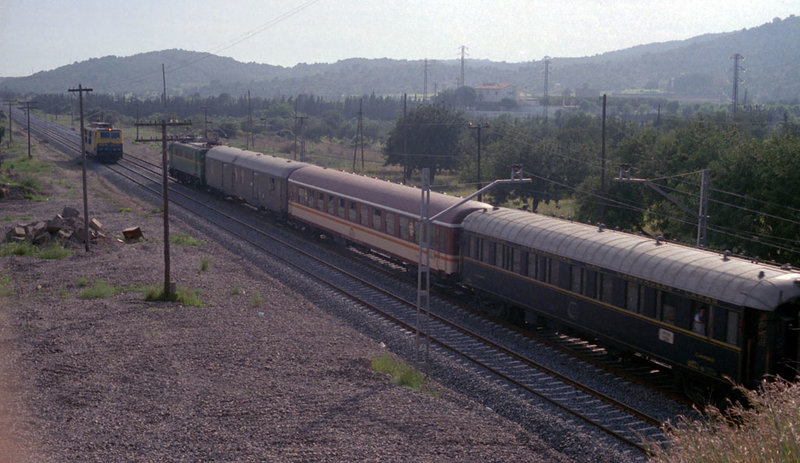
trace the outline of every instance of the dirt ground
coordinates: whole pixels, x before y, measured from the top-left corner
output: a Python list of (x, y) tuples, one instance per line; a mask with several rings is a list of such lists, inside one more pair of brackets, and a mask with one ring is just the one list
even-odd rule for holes
[[(389, 351), (379, 340), (371, 339), (179, 220), (171, 224), (173, 234), (186, 234), (198, 242), (193, 245), (172, 245), (172, 280), (198, 294), (200, 306), (144, 301), (144, 288), (163, 283), (162, 217), (157, 207), (122, 193), (94, 171), (89, 174), (89, 216), (100, 220), (105, 235), (86, 253), (80, 245), (65, 259), (49, 260), (29, 255), (0, 257), (0, 462), (148, 461), (568, 461), (529, 432), (454, 391), (432, 384), (437, 394), (400, 387), (370, 368), (370, 360)], [(45, 176), (37, 200), (15, 199), (0, 200), (0, 233), (16, 224), (51, 219), (67, 205), (82, 211), (79, 164), (37, 143), (33, 154), (54, 167)], [(101, 280), (113, 287), (113, 295), (87, 299), (85, 291)], [(121, 229), (139, 225), (145, 238), (133, 244), (122, 241)]]

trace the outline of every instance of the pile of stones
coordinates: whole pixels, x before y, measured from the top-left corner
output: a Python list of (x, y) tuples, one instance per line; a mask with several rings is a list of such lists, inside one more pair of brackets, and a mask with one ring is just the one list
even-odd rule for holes
[[(84, 243), (87, 233), (84, 220), (76, 209), (69, 207), (64, 207), (63, 211), (50, 220), (33, 222), (28, 224), (17, 224), (7, 231), (5, 235), (6, 242), (30, 242), (38, 246), (44, 245), (51, 242), (57, 242), (63, 245)], [(88, 231), (91, 242), (96, 242), (107, 237), (102, 231), (102, 225), (97, 219), (93, 218), (89, 222), (89, 227)]]

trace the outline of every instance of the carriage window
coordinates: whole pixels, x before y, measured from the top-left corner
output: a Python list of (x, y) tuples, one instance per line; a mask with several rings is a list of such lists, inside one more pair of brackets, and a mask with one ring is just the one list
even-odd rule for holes
[(542, 256), (538, 256), (537, 262), (536, 279), (540, 281), (547, 282), (549, 281), (550, 260), (546, 257)]
[(584, 270), (581, 266), (575, 265), (570, 266), (571, 271), (570, 286), (570, 291), (577, 293), (581, 293), (583, 282)]
[(483, 240), (482, 255), (482, 262), (492, 265), (494, 257), (494, 243), (488, 240)]
[(495, 244), (495, 266), (502, 268), (505, 268), (504, 256), (504, 252), (505, 246), (501, 244)]
[(638, 312), (639, 309), (640, 285), (634, 282), (628, 281), (626, 284), (626, 299), (625, 308), (630, 311), (634, 312)]
[(386, 212), (385, 225), (385, 231), (386, 233), (394, 236), (395, 234), (395, 214)]
[(536, 259), (537, 257), (535, 253), (529, 251), (527, 259), (527, 270), (526, 275), (534, 279), (536, 276)]
[(708, 333), (709, 318), (711, 314), (710, 315), (709, 305), (698, 301), (692, 301), (692, 325), (691, 327), (692, 331), (698, 334), (705, 335)]
[(597, 300), (598, 294), (598, 273), (594, 270), (586, 269), (584, 276), (585, 281), (583, 291), (584, 289), (584, 295)]
[(476, 260), (482, 261), (483, 240), (477, 237), (471, 237), (471, 257)]
[(740, 341), (740, 328), (741, 330), (740, 322), (739, 313), (732, 311), (728, 311), (727, 316), (727, 330), (726, 334), (725, 341), (726, 342), (733, 345), (738, 345)]
[(675, 324), (677, 307), (677, 296), (665, 292), (661, 292), (661, 320), (667, 323), (671, 324)]
[(345, 200), (340, 198), (338, 201), (338, 216), (344, 218), (346, 213), (346, 207)]
[(275, 178), (270, 178), (270, 191), (274, 191), (276, 188)]
[(600, 282), (600, 300), (607, 303), (611, 304), (613, 301), (613, 276), (606, 274), (599, 274)]
[(357, 221), (357, 212), (356, 203), (354, 202), (350, 202), (349, 205), (350, 205), (349, 210), (349, 220), (355, 222)]
[(307, 193), (305, 188), (301, 187), (297, 189), (298, 196), (297, 201), (302, 204), (305, 204), (307, 199)]
[(364, 205), (361, 205), (360, 208), (360, 221), (361, 225), (368, 226), (369, 224), (369, 216), (368, 212), (369, 210), (368, 206)]
[(645, 286), (641, 286), (641, 291), (640, 312), (644, 315), (652, 318), (656, 318), (657, 300), (657, 291), (653, 288)]
[(407, 217), (401, 216), (399, 218), (400, 237), (405, 240), (409, 240), (409, 220)]
[(523, 253), (520, 249), (516, 248), (512, 248), (512, 272), (519, 274), (524, 274), (522, 266), (523, 262)]
[(324, 193), (320, 192), (319, 191), (317, 198), (317, 209), (321, 211), (323, 211), (325, 206), (325, 197)]
[(335, 199), (333, 195), (328, 195), (327, 210), (328, 214), (335, 214)]
[(373, 228), (377, 230), (381, 230), (381, 217), (382, 211), (378, 209), (374, 209), (373, 212)]

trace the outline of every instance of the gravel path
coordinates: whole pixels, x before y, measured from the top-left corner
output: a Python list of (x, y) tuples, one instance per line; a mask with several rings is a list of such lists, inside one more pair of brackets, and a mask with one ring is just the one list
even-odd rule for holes
[[(525, 429), (441, 384), (430, 384), (436, 394), (401, 388), (370, 368), (370, 360), (389, 351), (379, 340), (369, 338), (341, 319), (179, 220), (171, 223), (172, 234), (186, 233), (203, 243), (199, 246), (172, 245), (172, 276), (179, 286), (199, 291), (202, 307), (144, 301), (142, 287), (163, 282), (162, 217), (153, 206), (122, 194), (94, 172), (90, 172), (90, 215), (100, 221), (107, 236), (86, 254), (80, 246), (69, 259), (45, 260), (29, 256), (0, 256), (0, 342), (0, 462), (129, 461), (571, 461)], [(50, 219), (67, 205), (82, 210), (79, 167), (43, 145), (35, 148), (34, 156), (53, 159), (57, 167), (47, 188), (48, 201), (0, 200), (0, 228), (4, 232), (16, 222)], [(111, 297), (84, 299), (79, 294), (101, 278), (121, 291)], [(146, 239), (133, 245), (118, 241), (122, 228), (140, 225)]]

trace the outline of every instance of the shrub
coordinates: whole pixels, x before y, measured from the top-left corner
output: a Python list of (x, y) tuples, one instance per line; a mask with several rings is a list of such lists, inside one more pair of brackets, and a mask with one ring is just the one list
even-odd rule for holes
[(145, 289), (145, 300), (151, 301), (177, 302), (189, 306), (200, 307), (203, 305), (198, 291), (187, 288), (179, 287), (167, 297), (164, 291), (163, 285), (157, 286), (153, 285)]
[(200, 246), (204, 245), (204, 242), (196, 239), (185, 233), (181, 233), (170, 236), (170, 242), (178, 245), (187, 246)]
[(800, 384), (779, 380), (774, 382), (764, 382), (758, 391), (739, 389), (746, 399), (746, 405), (736, 404), (731, 406), (724, 412), (712, 406), (706, 408), (707, 420), (696, 421), (683, 417), (676, 427), (665, 430), (672, 444), (667, 450), (653, 445), (655, 455), (651, 462), (702, 462), (706, 463), (739, 462), (779, 462), (800, 461)]
[(79, 293), (79, 297), (83, 299), (100, 299), (112, 296), (118, 293), (119, 290), (105, 281), (101, 279), (99, 280), (95, 280), (92, 286), (86, 288)]
[(39, 250), (29, 242), (10, 242), (4, 244), (0, 246), (0, 256), (4, 256), (2, 257), (13, 255), (23, 256), (28, 255), (35, 255)]
[(372, 359), (371, 363), (373, 370), (387, 374), (391, 377), (392, 381), (396, 384), (416, 390), (422, 389), (425, 384), (425, 380), (424, 375), (409, 365), (395, 358), (388, 354), (382, 356)]
[(45, 259), (55, 260), (69, 257), (72, 255), (72, 251), (69, 250), (58, 244), (52, 244), (39, 251), (38, 257)]

